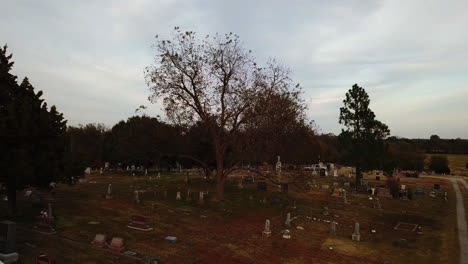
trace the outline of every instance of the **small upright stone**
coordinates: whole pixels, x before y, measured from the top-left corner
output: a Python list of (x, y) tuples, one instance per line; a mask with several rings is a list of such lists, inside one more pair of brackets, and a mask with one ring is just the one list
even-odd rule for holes
[(181, 200), (181, 194), (179, 190), (176, 195), (176, 200)]
[(268, 237), (272, 236), (271, 235), (270, 224), (270, 220), (267, 219), (265, 222), (265, 227), (263, 233), (262, 231), (263, 236)]
[(330, 227), (330, 234), (332, 235), (336, 235), (336, 224), (338, 224), (334, 221), (332, 221)]
[(357, 221), (355, 224), (354, 233), (352, 235), (352, 240), (355, 241), (360, 241), (360, 231), (359, 224)]
[(285, 239), (291, 239), (290, 231), (286, 229), (286, 230), (283, 231), (283, 236), (281, 236)]
[(202, 204), (204, 203), (204, 193), (205, 192), (201, 191), (199, 193), (199, 203)]
[(329, 214), (329, 210), (328, 207), (324, 207), (323, 215), (326, 216), (330, 215)]
[(111, 198), (112, 190), (112, 184), (109, 184), (107, 189), (106, 198), (106, 199), (110, 199)]
[(134, 193), (134, 202), (138, 204), (140, 203), (139, 195), (139, 191), (137, 190), (135, 190)]
[(291, 214), (289, 213), (288, 212), (286, 217), (285, 224), (286, 227), (290, 227), (291, 225)]

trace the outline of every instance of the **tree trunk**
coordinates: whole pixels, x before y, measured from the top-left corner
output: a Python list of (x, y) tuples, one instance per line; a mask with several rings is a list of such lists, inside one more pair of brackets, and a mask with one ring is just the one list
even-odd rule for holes
[(225, 178), (224, 171), (224, 152), (222, 149), (221, 144), (218, 143), (220, 142), (215, 142), (216, 162), (216, 181), (217, 179), (216, 187), (216, 200), (220, 201), (224, 199), (224, 185), (226, 177)]

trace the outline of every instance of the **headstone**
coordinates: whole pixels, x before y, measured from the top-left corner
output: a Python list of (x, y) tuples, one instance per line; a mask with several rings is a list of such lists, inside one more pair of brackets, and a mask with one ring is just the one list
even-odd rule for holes
[(286, 227), (291, 227), (291, 214), (288, 212), (286, 217), (285, 224)]
[(53, 258), (46, 255), (40, 255), (36, 257), (36, 264), (55, 264), (56, 262), (54, 258), (53, 260)]
[(134, 203), (139, 204), (140, 202), (139, 196), (139, 192), (140, 191), (136, 190), (134, 192), (134, 201), (133, 199)]
[(104, 174), (103, 173), (103, 168), (101, 166), (100, 171), (100, 175)]
[(401, 190), (406, 190), (406, 185), (401, 185)]
[(129, 171), (130, 169), (130, 167), (128, 165), (126, 168), (126, 171)]
[(96, 234), (95, 238), (94, 239), (91, 243), (93, 246), (102, 248), (106, 246), (106, 236), (103, 234)]
[(145, 175), (148, 175), (148, 171), (146, 167), (145, 170)]
[(350, 182), (344, 182), (343, 185), (343, 187), (350, 187)]
[(329, 189), (330, 186), (328, 185), (323, 185), (322, 184), (321, 189)]
[(290, 231), (286, 229), (286, 230), (283, 231), (283, 236), (281, 236), (285, 239), (290, 239), (291, 238)]
[(177, 242), (177, 237), (173, 236), (168, 236), (164, 239), (167, 241), (173, 243)]
[(238, 188), (241, 189), (243, 189), (244, 188), (243, 183), (242, 177), (238, 184)]
[(376, 193), (375, 194), (376, 188), (370, 188), (371, 190), (371, 195), (375, 195)]
[(415, 196), (424, 196), (425, 194), (425, 192), (423, 188), (419, 187), (417, 187), (414, 193)]
[(338, 186), (339, 185), (338, 182), (333, 182), (333, 186)]
[(49, 217), (47, 213), (47, 212), (42, 211), (40, 215), (36, 217), (36, 222), (33, 228), (38, 231), (44, 233), (51, 234), (56, 232), (53, 226), (54, 222), (54, 218), (53, 217)]
[(87, 167), (84, 172), (84, 173), (89, 175), (90, 173), (91, 175), (91, 168), (89, 167)]
[(348, 204), (347, 199), (347, 194), (346, 190), (342, 189), (341, 188), (340, 194), (340, 198), (342, 203), (344, 204)]
[(326, 175), (326, 170), (324, 169), (320, 169), (320, 177), (325, 177)]
[(328, 207), (324, 207), (323, 215), (326, 216), (330, 215), (329, 214), (329, 210)]
[(373, 207), (376, 209), (381, 209), (380, 199), (378, 198), (374, 198), (373, 201)]
[(111, 198), (112, 190), (112, 184), (108, 184), (107, 192), (106, 197), (106, 199), (110, 199)]
[(378, 196), (391, 198), (393, 197), (391, 193), (390, 189), (386, 188), (378, 188), (377, 190), (377, 194)]
[(282, 165), (282, 164), (280, 160), (280, 156), (277, 156), (276, 171), (276, 172), (280, 178), (281, 171)]
[(265, 225), (263, 233), (262, 231), (263, 236), (268, 237), (272, 236), (271, 235), (270, 224), (270, 220), (267, 219), (265, 222)]
[(338, 170), (335, 169), (333, 175), (334, 177), (338, 177)]
[(199, 193), (199, 201), (197, 201), (201, 204), (204, 204), (204, 193), (205, 192), (201, 191)]
[(330, 230), (330, 234), (332, 235), (336, 235), (336, 223), (335, 221), (331, 221)]
[(356, 221), (354, 229), (354, 233), (352, 235), (352, 240), (355, 241), (360, 241), (360, 236), (359, 223), (357, 222)]
[(52, 204), (50, 203), (48, 203), (48, 215), (49, 219), (52, 218), (53, 219), (54, 218), (53, 215), (52, 208)]
[(191, 201), (191, 191), (189, 190), (187, 190), (186, 201)]
[(161, 176), (160, 172), (158, 172), (157, 177), (159, 180), (161, 177)]
[(361, 178), (360, 181), (360, 185), (366, 187), (368, 186), (368, 181), (365, 179)]
[(123, 238), (115, 237), (113, 238), (112, 239), (110, 245), (109, 244), (108, 248), (114, 251), (120, 252), (124, 251), (125, 247), (124, 246), (124, 240)]
[(134, 215), (131, 218), (131, 220), (130, 224), (127, 225), (127, 227), (138, 230), (143, 231), (149, 231), (153, 229), (148, 225), (147, 220), (145, 216), (138, 215)]
[(16, 223), (11, 221), (4, 221), (0, 222), (0, 254), (8, 254), (15, 253), (16, 249)]
[(267, 183), (265, 182), (257, 182), (257, 191), (265, 191), (266, 193), (267, 189)]
[(181, 200), (182, 198), (181, 199), (181, 195), (180, 191), (177, 191), (176, 196), (176, 200)]

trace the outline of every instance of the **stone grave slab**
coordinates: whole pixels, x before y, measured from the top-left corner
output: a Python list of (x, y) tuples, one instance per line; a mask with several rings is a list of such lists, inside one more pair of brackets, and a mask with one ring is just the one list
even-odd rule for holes
[(396, 226), (395, 225), (394, 230), (398, 230), (405, 231), (413, 232), (417, 230), (418, 226), (417, 224), (410, 223), (398, 222)]
[(147, 220), (145, 216), (137, 215), (133, 215), (131, 218), (131, 223), (128, 224), (127, 227), (130, 228), (142, 231), (149, 231), (153, 229), (148, 225)]
[(108, 247), (108, 249), (115, 251), (120, 252), (124, 251), (125, 247), (124, 246), (124, 240), (123, 238), (115, 237), (113, 238), (112, 239), (111, 243)]

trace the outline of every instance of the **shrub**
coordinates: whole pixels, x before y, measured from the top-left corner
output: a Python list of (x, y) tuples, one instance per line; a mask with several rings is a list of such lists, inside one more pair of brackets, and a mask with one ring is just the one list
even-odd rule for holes
[(450, 170), (448, 166), (448, 160), (446, 156), (431, 156), (429, 163), (429, 169), (435, 171), (436, 173), (443, 174), (450, 174)]

